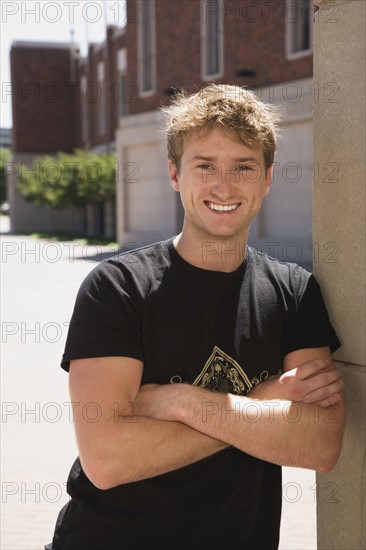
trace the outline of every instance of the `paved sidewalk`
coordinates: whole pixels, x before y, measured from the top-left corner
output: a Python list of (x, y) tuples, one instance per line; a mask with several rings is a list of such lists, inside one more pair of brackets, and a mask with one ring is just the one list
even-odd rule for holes
[[(2, 420), (1, 441), (2, 463), (2, 529), (1, 550), (39, 550), (51, 540), (57, 514), (68, 498), (65, 485), (69, 469), (77, 454), (73, 431), (70, 400), (67, 387), (67, 375), (59, 366), (76, 292), (83, 278), (96, 264), (90, 258), (107, 251), (97, 247), (68, 246), (61, 243), (49, 243), (23, 236), (1, 235), (2, 324)], [(314, 472), (285, 468), (284, 473), (284, 507), (280, 550), (316, 550)]]

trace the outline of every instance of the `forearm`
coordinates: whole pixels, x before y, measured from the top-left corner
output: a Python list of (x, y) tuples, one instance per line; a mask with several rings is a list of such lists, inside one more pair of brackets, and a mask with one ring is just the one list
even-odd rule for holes
[[(97, 358), (76, 360), (72, 361), (70, 367), (70, 395), (74, 408), (74, 423), (80, 459), (85, 473), (96, 487), (103, 489), (159, 475), (183, 467), (224, 449), (227, 445), (178, 422), (168, 422), (163, 419), (144, 418), (140, 413), (138, 401), (140, 394), (145, 401), (149, 393), (140, 388), (143, 366), (142, 362), (128, 357)], [(85, 413), (92, 404), (98, 409), (98, 418), (94, 421)]]
[(132, 482), (159, 475), (186, 466), (213, 454), (225, 448), (227, 444), (217, 440), (180, 422), (173, 422), (136, 416), (120, 416), (105, 423), (101, 431), (96, 453), (91, 457), (82, 452), (83, 444), (79, 444), (81, 462), (87, 475), (94, 485), (102, 489), (107, 489), (125, 483)]
[[(282, 400), (263, 400), (239, 396), (209, 392), (200, 388), (186, 386), (174, 403), (169, 413), (170, 417), (210, 436), (221, 440), (249, 454), (270, 462), (282, 465), (309, 468), (321, 471), (327, 471), (332, 468), (337, 460), (343, 431), (343, 401), (332, 407), (325, 408)], [(339, 441), (339, 445), (333, 443)]]

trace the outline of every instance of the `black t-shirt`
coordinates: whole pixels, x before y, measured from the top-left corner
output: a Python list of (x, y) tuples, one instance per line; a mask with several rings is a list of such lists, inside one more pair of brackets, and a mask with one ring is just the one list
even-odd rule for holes
[[(142, 383), (186, 382), (216, 391), (245, 395), (257, 384), (279, 372), (286, 354), (298, 349), (329, 346), (333, 352), (340, 344), (330, 323), (319, 287), (313, 276), (295, 264), (283, 263), (247, 247), (245, 261), (236, 271), (230, 273), (211, 271), (192, 266), (180, 257), (170, 240), (123, 254), (99, 264), (84, 280), (78, 293), (61, 366), (67, 370), (71, 359), (110, 356), (129, 356), (145, 362)], [(122, 485), (106, 491), (98, 490), (86, 477), (77, 458), (70, 473), (67, 487), (72, 500), (60, 512), (53, 543), (54, 550), (101, 550), (105, 548), (139, 550), (150, 548), (192, 550), (209, 548), (275, 550), (278, 545), (281, 504), (281, 468), (231, 447), (196, 463), (149, 479)]]

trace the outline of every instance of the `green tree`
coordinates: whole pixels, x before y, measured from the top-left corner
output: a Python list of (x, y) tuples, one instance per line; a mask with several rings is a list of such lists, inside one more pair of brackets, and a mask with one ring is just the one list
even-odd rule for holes
[(7, 167), (10, 156), (10, 149), (5, 148), (1, 148), (0, 151), (0, 205), (7, 199)]
[(116, 164), (115, 155), (111, 153), (106, 153), (98, 155), (82, 150), (75, 150), (74, 154), (70, 154), (59, 152), (56, 157), (46, 156), (36, 158), (31, 168), (24, 165), (19, 165), (19, 173), (18, 190), (24, 199), (37, 205), (48, 205), (54, 208), (64, 208), (68, 206), (84, 207), (88, 204), (100, 204), (112, 197), (115, 191)]

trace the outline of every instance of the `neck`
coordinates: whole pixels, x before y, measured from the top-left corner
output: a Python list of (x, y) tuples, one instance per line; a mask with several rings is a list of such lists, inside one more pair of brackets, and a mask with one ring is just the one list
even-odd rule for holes
[(232, 272), (239, 268), (245, 258), (245, 254), (248, 236), (248, 232), (228, 238), (222, 237), (214, 237), (200, 238), (196, 236), (194, 239), (190, 238), (184, 230), (174, 240), (174, 245), (177, 251), (182, 258), (189, 263), (197, 267), (208, 270), (226, 272)]

